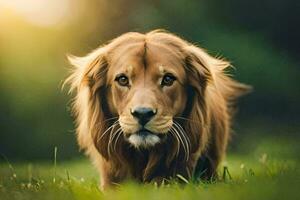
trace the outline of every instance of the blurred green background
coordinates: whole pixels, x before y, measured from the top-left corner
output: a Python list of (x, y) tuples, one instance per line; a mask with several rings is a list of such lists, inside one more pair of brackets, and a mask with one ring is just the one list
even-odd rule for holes
[(234, 126), (235, 132), (229, 150), (234, 151), (242, 151), (242, 146), (248, 146), (246, 138), (253, 137), (256, 141), (269, 136), (281, 138), (288, 136), (298, 138), (300, 117), (300, 80), (299, 56), (300, 50), (300, 0), (262, 0), (242, 1), (236, 0), (222, 1), (212, 0), (208, 1), (200, 0), (147, 1), (103, 0), (0, 0), (0, 153), (10, 160), (52, 159), (53, 149), (58, 146), (58, 159), (70, 159), (80, 155), (77, 148), (69, 105), (70, 99), (66, 90), (61, 90), (61, 84), (68, 73), (68, 65), (65, 55), (69, 53), (82, 56), (104, 43), (123, 33), (130, 31), (139, 31), (144, 32), (158, 28), (169, 30), (205, 48), (213, 55), (225, 57), (232, 62), (236, 69), (232, 72), (237, 79), (254, 87), (254, 91), (249, 95), (241, 99)]

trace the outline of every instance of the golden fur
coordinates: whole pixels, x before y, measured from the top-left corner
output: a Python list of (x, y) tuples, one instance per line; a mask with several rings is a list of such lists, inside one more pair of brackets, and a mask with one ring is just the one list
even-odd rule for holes
[[(175, 35), (158, 30), (144, 34), (132, 32), (122, 35), (84, 57), (69, 56), (69, 61), (75, 67), (66, 81), (76, 93), (73, 106), (77, 124), (77, 135), (79, 146), (84, 149), (99, 171), (102, 189), (127, 179), (132, 179), (143, 182), (160, 181), (165, 178), (175, 177), (179, 173), (186, 178), (190, 178), (194, 175), (196, 170), (200, 170), (200, 178), (207, 178), (215, 177), (217, 167), (225, 154), (229, 137), (232, 102), (239, 96), (249, 89), (246, 85), (240, 84), (227, 76), (224, 70), (230, 66), (229, 62), (209, 56), (203, 49), (191, 44)], [(131, 114), (131, 109), (138, 105), (146, 106), (157, 109), (155, 117), (144, 126), (157, 138), (156, 135), (162, 135), (163, 139), (149, 140), (150, 144), (144, 142), (145, 147), (135, 146), (128, 142), (127, 138), (139, 131), (140, 126)], [(165, 86), (159, 84), (169, 71), (176, 79), (172, 85)], [(123, 72), (128, 78), (128, 85), (123, 86), (116, 82), (115, 74)]]

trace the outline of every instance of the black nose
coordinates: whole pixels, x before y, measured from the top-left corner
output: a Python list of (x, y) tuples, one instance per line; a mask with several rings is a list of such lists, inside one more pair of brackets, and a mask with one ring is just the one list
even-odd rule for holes
[(139, 107), (135, 108), (135, 109), (131, 111), (131, 113), (134, 117), (138, 119), (139, 123), (142, 125), (144, 125), (151, 120), (151, 119), (156, 113), (156, 111), (154, 109), (145, 107)]

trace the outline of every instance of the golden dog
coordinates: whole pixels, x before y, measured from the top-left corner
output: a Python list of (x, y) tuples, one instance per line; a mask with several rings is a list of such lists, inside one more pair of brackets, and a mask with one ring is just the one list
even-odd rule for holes
[(74, 68), (71, 75), (67, 78), (66, 83), (70, 83), (71, 91), (76, 90), (73, 107), (76, 117), (78, 142), (81, 148), (85, 150), (99, 171), (102, 189), (128, 179), (132, 179), (142, 182), (159, 181), (180, 175), (188, 179), (197, 173), (201, 178), (209, 178), (216, 177), (216, 170), (225, 153), (229, 138), (231, 113), (234, 100), (250, 88), (246, 85), (238, 83), (227, 76), (223, 71), (231, 65), (227, 61), (210, 56), (202, 49), (172, 34), (158, 30), (144, 34), (133, 32), (124, 34), (101, 47), (84, 57), (78, 57), (70, 56), (69, 59)]

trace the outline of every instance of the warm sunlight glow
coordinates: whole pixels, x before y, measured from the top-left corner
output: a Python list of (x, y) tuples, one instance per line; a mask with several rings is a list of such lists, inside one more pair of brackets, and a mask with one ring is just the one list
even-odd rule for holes
[(35, 25), (40, 26), (51, 26), (56, 25), (63, 22), (70, 14), (71, 0), (0, 0), (0, 12), (4, 10), (10, 10), (23, 17), (27, 21)]

